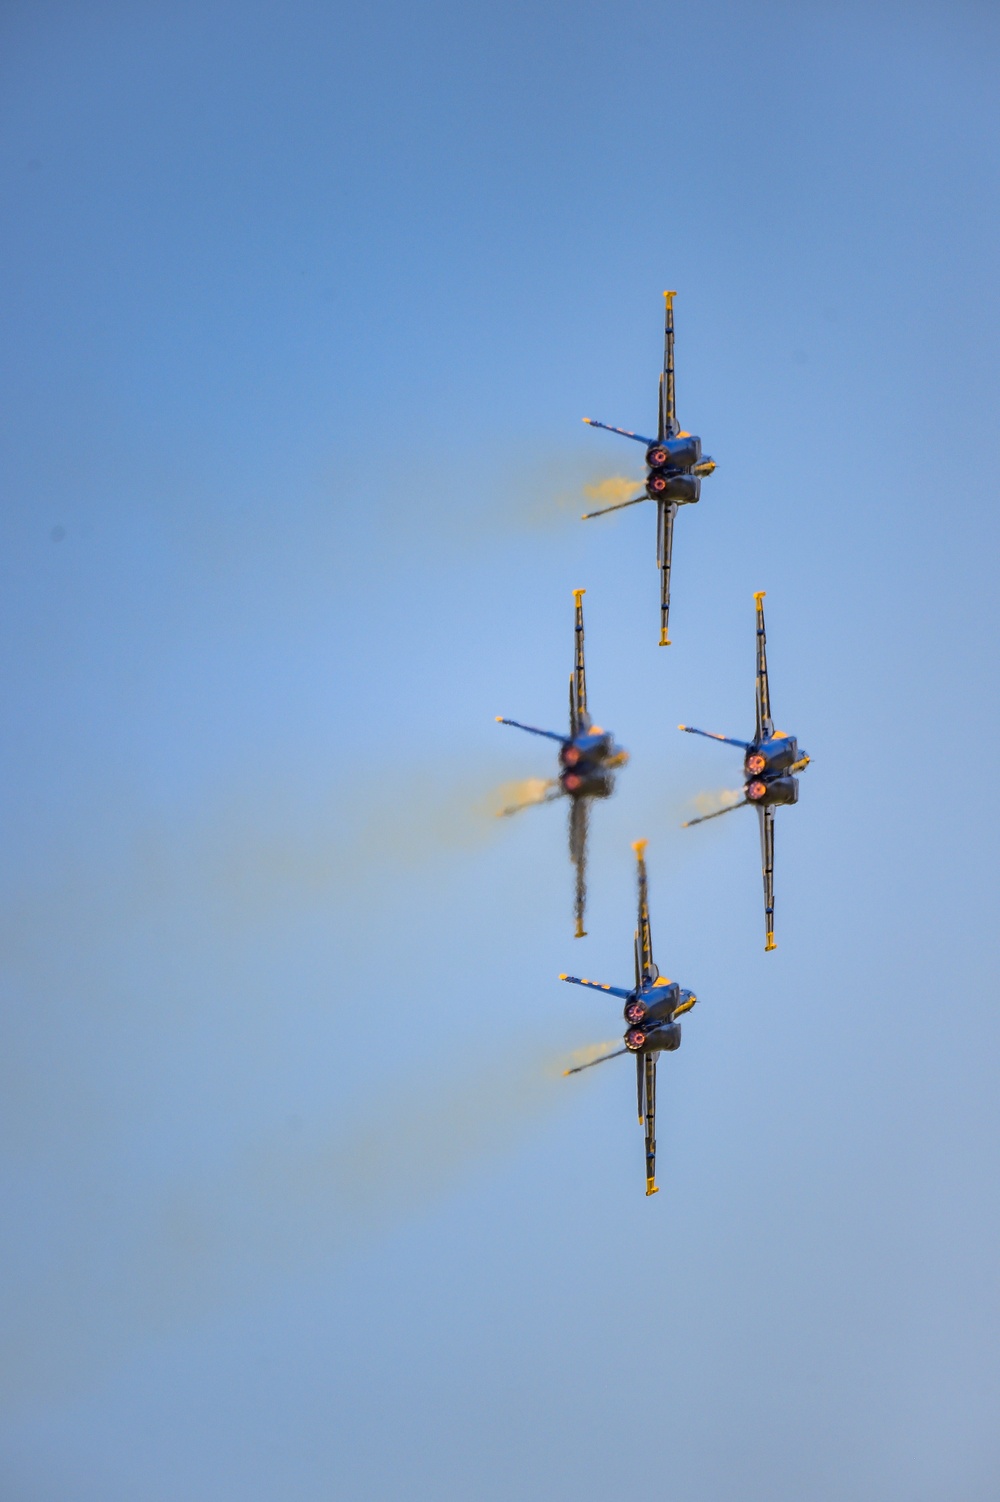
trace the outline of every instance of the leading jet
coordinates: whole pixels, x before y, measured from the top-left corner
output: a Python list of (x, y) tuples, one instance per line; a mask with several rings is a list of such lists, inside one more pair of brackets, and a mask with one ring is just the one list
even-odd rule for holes
[(582, 597), (586, 590), (573, 590), (575, 602), (575, 637), (574, 666), (569, 685), (569, 734), (545, 730), (499, 716), (496, 721), (559, 742), (560, 775), (548, 782), (544, 797), (501, 810), (501, 816), (511, 815), (536, 802), (550, 802), (564, 796), (569, 797), (569, 854), (576, 871), (575, 896), (575, 938), (585, 937), (584, 920), (586, 897), (586, 851), (590, 800), (610, 797), (614, 787), (614, 771), (628, 761), (628, 753), (616, 744), (612, 733), (593, 723), (587, 705)]
[(746, 805), (756, 806), (759, 816), (764, 892), (766, 939), (765, 950), (775, 949), (773, 872), (774, 850), (774, 812), (777, 805), (797, 803), (798, 797), (798, 774), (808, 766), (811, 757), (799, 749), (796, 737), (774, 728), (770, 705), (763, 603), (765, 591), (754, 594), (756, 613), (756, 726), (753, 741), (746, 742), (686, 725), (679, 725), (680, 730), (704, 736), (743, 749), (745, 781), (742, 800), (716, 812), (687, 822), (683, 827), (689, 827)]
[(634, 941), (635, 985), (629, 990), (563, 974), (561, 980), (601, 991), (624, 1000), (624, 1018), (627, 1024), (623, 1048), (566, 1071), (567, 1076), (626, 1053), (635, 1055), (636, 1064), (638, 1118), (645, 1132), (646, 1196), (659, 1192), (655, 1180), (655, 1116), (657, 1055), (662, 1051), (677, 1051), (681, 1042), (680, 1017), (695, 1006), (697, 998), (692, 992), (661, 976), (652, 956), (645, 859), (646, 839), (633, 843), (638, 865), (638, 920)]
[(586, 514), (583, 519), (590, 519), (648, 500), (657, 502), (657, 565), (661, 573), (661, 615), (660, 646), (669, 645), (668, 627), (671, 565), (674, 521), (680, 506), (699, 502), (701, 479), (712, 473), (716, 466), (711, 457), (703, 456), (700, 438), (682, 430), (677, 419), (675, 401), (673, 291), (666, 291), (664, 354), (663, 369), (659, 379), (658, 422), (656, 439), (587, 418), (582, 419), (588, 425), (616, 433), (645, 445), (648, 474), (644, 492), (633, 499)]

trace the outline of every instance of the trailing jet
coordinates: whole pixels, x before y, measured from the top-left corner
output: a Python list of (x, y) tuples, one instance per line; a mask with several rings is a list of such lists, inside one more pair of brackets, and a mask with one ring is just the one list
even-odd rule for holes
[(657, 435), (655, 439), (587, 418), (582, 420), (589, 425), (619, 434), (645, 445), (648, 473), (644, 493), (632, 499), (585, 515), (583, 519), (589, 519), (651, 499), (657, 502), (658, 521), (657, 540), (657, 565), (661, 572), (661, 618), (660, 645), (669, 645), (668, 627), (671, 563), (674, 520), (680, 506), (699, 502), (702, 478), (712, 473), (716, 466), (711, 457), (703, 456), (700, 438), (680, 429), (675, 408), (673, 291), (666, 291), (664, 362), (659, 381), (659, 405)]
[(811, 758), (799, 749), (796, 737), (775, 730), (770, 708), (763, 601), (765, 591), (754, 594), (756, 610), (756, 728), (753, 741), (747, 742), (683, 725), (679, 729), (743, 748), (745, 780), (742, 800), (716, 812), (687, 822), (683, 827), (689, 827), (746, 805), (757, 807), (760, 826), (765, 911), (766, 951), (775, 949), (773, 873), (774, 847), (774, 809), (781, 804), (795, 804), (799, 798), (797, 774), (808, 766)]
[(497, 715), (497, 721), (559, 742), (560, 774), (548, 783), (544, 797), (503, 809), (500, 815), (511, 815), (536, 802), (550, 802), (564, 796), (569, 797), (569, 858), (576, 869), (575, 902), (575, 937), (585, 937), (584, 916), (586, 897), (586, 851), (590, 800), (609, 797), (614, 787), (614, 771), (628, 761), (628, 753), (614, 743), (613, 734), (593, 724), (588, 710), (585, 672), (582, 597), (586, 590), (575, 590), (575, 660), (569, 688), (569, 735), (540, 729)]
[(635, 985), (629, 990), (563, 974), (561, 980), (601, 991), (624, 1000), (624, 1017), (628, 1026), (624, 1036), (625, 1047), (564, 1072), (569, 1075), (629, 1052), (636, 1057), (638, 1120), (645, 1127), (646, 1196), (658, 1192), (655, 1180), (655, 1112), (657, 1055), (664, 1051), (675, 1051), (681, 1044), (681, 1025), (678, 1019), (696, 1005), (697, 996), (661, 975), (653, 960), (647, 894), (647, 879), (644, 855), (647, 840), (634, 842), (638, 866), (638, 921), (634, 944)]

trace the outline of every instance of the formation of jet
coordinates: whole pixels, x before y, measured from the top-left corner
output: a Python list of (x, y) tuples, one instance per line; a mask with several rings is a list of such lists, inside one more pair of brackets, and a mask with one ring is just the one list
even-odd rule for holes
[(748, 742), (681, 724), (679, 729), (743, 748), (745, 781), (742, 800), (716, 812), (687, 822), (686, 828), (749, 804), (757, 809), (760, 827), (765, 914), (766, 950), (775, 949), (773, 872), (774, 850), (774, 810), (780, 804), (795, 804), (798, 799), (798, 774), (808, 766), (810, 757), (799, 749), (796, 737), (774, 728), (770, 705), (763, 603), (765, 591), (754, 594), (756, 610), (756, 726), (753, 740)]
[(668, 627), (674, 519), (680, 506), (699, 502), (702, 479), (713, 472), (716, 466), (711, 457), (703, 456), (700, 438), (680, 429), (676, 414), (674, 364), (673, 291), (666, 291), (665, 324), (663, 369), (659, 379), (658, 422), (656, 439), (584, 417), (583, 422), (644, 444), (646, 448), (647, 479), (644, 492), (630, 500), (586, 514), (583, 519), (590, 519), (648, 500), (657, 502), (657, 563), (661, 576), (661, 603), (660, 646), (669, 645)]
[[(559, 978), (621, 999), (626, 1027), (622, 1046), (565, 1072), (570, 1075), (630, 1052), (635, 1057), (639, 1121), (645, 1128), (646, 1195), (656, 1194), (656, 1067), (658, 1054), (677, 1050), (681, 1040), (681, 1016), (696, 1005), (696, 995), (660, 975), (652, 954), (645, 858), (646, 840), (634, 843), (638, 869), (638, 918), (634, 947), (634, 984), (630, 990), (564, 974)], [(611, 796), (615, 771), (629, 758), (610, 733), (593, 723), (588, 710), (584, 658), (583, 589), (575, 590), (575, 655), (570, 680), (569, 734), (536, 728), (498, 715), (498, 721), (559, 742), (559, 774), (543, 785), (542, 803), (569, 797), (569, 856), (576, 870), (574, 937), (585, 937), (587, 831), (590, 800)], [(644, 491), (631, 499), (585, 515), (585, 520), (651, 499), (657, 503), (657, 561), (661, 576), (660, 645), (669, 645), (670, 582), (674, 523), (679, 507), (699, 501), (702, 479), (715, 470), (714, 460), (702, 454), (701, 439), (679, 427), (675, 404), (673, 291), (665, 295), (664, 361), (660, 381), (656, 438), (587, 419), (587, 423), (644, 444), (647, 473)], [(741, 748), (745, 754), (742, 798), (717, 812), (687, 822), (690, 826), (749, 804), (757, 809), (760, 828), (767, 951), (774, 949), (774, 808), (798, 801), (798, 778), (810, 760), (793, 736), (775, 729), (771, 715), (762, 591), (756, 594), (756, 725), (753, 740), (745, 741), (683, 725), (678, 728)], [(501, 811), (509, 815), (530, 804), (526, 802)]]
[(623, 1015), (627, 1026), (624, 1036), (624, 1047), (564, 1073), (574, 1074), (628, 1052), (635, 1056), (639, 1123), (645, 1127), (646, 1196), (658, 1192), (655, 1180), (656, 1143), (655, 1138), (656, 1067), (659, 1052), (674, 1052), (681, 1044), (680, 1017), (695, 1006), (697, 998), (692, 992), (661, 976), (653, 958), (649, 915), (645, 858), (646, 839), (634, 843), (638, 868), (638, 919), (634, 940), (634, 986), (626, 989), (563, 974), (560, 980), (602, 991), (624, 1001)]
[(628, 760), (628, 753), (616, 744), (612, 733), (593, 723), (587, 705), (582, 597), (586, 590), (573, 591), (575, 600), (574, 665), (569, 684), (569, 734), (544, 730), (499, 715), (497, 721), (559, 742), (559, 775), (548, 783), (544, 797), (501, 810), (501, 815), (510, 815), (537, 802), (550, 802), (564, 796), (569, 798), (569, 854), (576, 873), (574, 913), (576, 938), (585, 937), (586, 865), (589, 806), (592, 800), (610, 797), (614, 787), (614, 772)]

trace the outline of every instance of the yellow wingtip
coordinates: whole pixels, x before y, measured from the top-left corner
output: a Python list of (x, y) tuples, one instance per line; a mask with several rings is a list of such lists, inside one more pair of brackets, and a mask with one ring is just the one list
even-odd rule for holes
[(660, 646), (666, 646), (671, 644), (670, 640), (667, 633), (667, 628), (662, 628), (659, 643)]
[(647, 1182), (646, 1196), (648, 1197), (660, 1191), (657, 1186), (651, 1180)]
[(586, 424), (590, 424), (592, 420), (588, 418), (590, 417), (585, 417), (581, 420)]
[(677, 294), (676, 290), (665, 290), (663, 294), (664, 298), (670, 302)]
[(499, 716), (495, 716), (495, 722), (500, 723), (502, 722), (503, 718), (504, 717)]
[(766, 591), (760, 591), (758, 592), (754, 592), (754, 597), (755, 601), (759, 601), (766, 597)]
[(569, 978), (567, 973), (561, 973), (558, 978), (563, 982)]
[(645, 850), (648, 844), (648, 839), (642, 838), (632, 843), (632, 848), (636, 853), (638, 858), (642, 859)]
[(586, 588), (579, 588), (572, 591), (574, 598), (578, 601), (586, 592)]
[(777, 946), (774, 937), (773, 931), (767, 933), (767, 941), (765, 946), (765, 950), (768, 951), (774, 950)]

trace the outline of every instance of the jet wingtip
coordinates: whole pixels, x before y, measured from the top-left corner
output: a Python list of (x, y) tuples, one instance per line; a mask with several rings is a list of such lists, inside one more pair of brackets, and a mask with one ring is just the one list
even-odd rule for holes
[(647, 1182), (646, 1197), (648, 1197), (659, 1192), (659, 1189), (652, 1180)]

